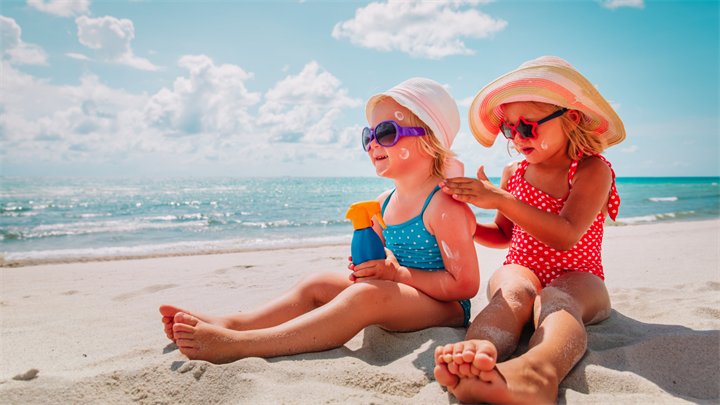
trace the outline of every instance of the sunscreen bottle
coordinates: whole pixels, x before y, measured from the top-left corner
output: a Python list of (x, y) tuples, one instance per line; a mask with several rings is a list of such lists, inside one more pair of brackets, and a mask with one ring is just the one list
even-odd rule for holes
[(373, 200), (352, 204), (346, 214), (346, 218), (351, 220), (355, 229), (351, 245), (351, 254), (353, 263), (357, 265), (370, 260), (386, 259), (384, 245), (381, 239), (372, 227), (372, 217), (376, 216), (379, 223), (383, 228), (387, 228), (382, 218), (381, 209), (379, 202)]

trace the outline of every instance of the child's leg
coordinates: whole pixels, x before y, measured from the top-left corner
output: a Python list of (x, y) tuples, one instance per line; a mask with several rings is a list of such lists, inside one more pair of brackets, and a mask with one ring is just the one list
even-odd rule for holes
[(435, 377), (442, 384), (451, 387), (457, 384), (457, 378), (478, 376), (479, 372), (494, 369), (496, 361), (503, 361), (514, 352), (524, 326), (531, 318), (536, 293), (542, 288), (536, 275), (527, 268), (516, 265), (506, 265), (495, 271), (488, 283), (489, 303), (474, 320), (468, 330), (466, 337), (467, 341), (436, 348), (436, 364)]
[(538, 294), (534, 306), (534, 318), (536, 330), (531, 339), (528, 352), (517, 358), (496, 365), (496, 369), (481, 372), (478, 378), (462, 378), (453, 389), (453, 393), (462, 401), (471, 402), (516, 403), (555, 403), (557, 399), (558, 384), (581, 358), (586, 350), (587, 338), (584, 324), (601, 321), (610, 314), (610, 302), (608, 293), (602, 280), (593, 274), (582, 272), (569, 272), (555, 280)]
[(342, 345), (367, 326), (375, 324), (390, 330), (409, 331), (435, 326), (460, 326), (464, 319), (464, 311), (459, 303), (438, 301), (409, 286), (388, 281), (369, 281), (351, 285), (325, 305), (279, 325), (268, 328), (245, 331), (234, 331), (208, 324), (194, 317), (180, 313), (175, 318), (174, 333), (181, 352), (192, 359), (201, 359), (216, 362), (227, 362), (246, 357), (270, 357), (331, 349)]
[(322, 272), (307, 274), (298, 283), (282, 294), (250, 310), (223, 316), (213, 316), (194, 311), (190, 311), (171, 305), (162, 305), (159, 310), (163, 316), (162, 320), (168, 338), (174, 341), (173, 333), (174, 317), (180, 312), (190, 315), (206, 323), (233, 330), (247, 330), (267, 328), (281, 324), (323, 305), (331, 300), (343, 290), (353, 284), (346, 275), (338, 273)]

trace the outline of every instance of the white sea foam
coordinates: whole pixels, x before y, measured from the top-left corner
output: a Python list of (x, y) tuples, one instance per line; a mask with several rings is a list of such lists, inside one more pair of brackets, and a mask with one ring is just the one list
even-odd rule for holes
[(676, 218), (678, 216), (683, 216), (687, 215), (694, 214), (694, 211), (685, 211), (687, 212), (673, 213), (665, 213), (643, 216), (624, 218), (617, 218), (616, 222), (628, 224), (635, 224), (641, 222), (651, 222), (659, 220), (664, 220)]
[(678, 197), (652, 197), (654, 198), (649, 198), (650, 201), (657, 202), (666, 202), (677, 201), (678, 199)]
[(139, 220), (125, 221), (120, 219), (115, 221), (81, 222), (40, 225), (33, 228), (23, 235), (24, 239), (45, 237), (52, 236), (75, 235), (98, 233), (121, 232), (131, 232), (149, 229), (162, 229), (192, 227), (202, 227), (207, 226), (207, 221), (183, 222), (160, 223), (154, 222), (148, 222)]

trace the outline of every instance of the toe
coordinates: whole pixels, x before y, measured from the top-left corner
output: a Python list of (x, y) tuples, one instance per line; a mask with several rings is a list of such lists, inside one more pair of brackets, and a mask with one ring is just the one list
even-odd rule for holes
[(435, 379), (442, 385), (447, 386), (449, 391), (458, 384), (459, 378), (448, 371), (448, 367), (444, 364), (441, 364), (435, 367), (434, 372)]
[(159, 308), (160, 313), (165, 317), (169, 317), (172, 318), (176, 313), (180, 311), (177, 307), (170, 305), (161, 305)]
[(196, 329), (192, 326), (187, 324), (181, 323), (175, 323), (172, 330), (175, 334), (180, 333), (193, 333)]
[(477, 350), (474, 358), (472, 361), (473, 366), (481, 370), (489, 371), (495, 367), (497, 356), (497, 351), (494, 345), (487, 341), (483, 341), (477, 344)]
[(444, 348), (442, 346), (438, 346), (435, 350), (435, 363), (436, 365), (440, 365), (445, 364), (444, 358), (443, 355)]
[(195, 317), (191, 315), (182, 312), (178, 312), (174, 317), (174, 321), (177, 323), (186, 324), (192, 326), (196, 326), (199, 320)]

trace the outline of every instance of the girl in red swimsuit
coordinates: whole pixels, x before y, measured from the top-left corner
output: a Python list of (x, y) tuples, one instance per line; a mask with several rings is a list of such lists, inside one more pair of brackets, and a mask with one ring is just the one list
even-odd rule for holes
[[(467, 341), (436, 348), (435, 378), (463, 402), (518, 403), (555, 403), (560, 382), (582, 357), (588, 344), (584, 325), (602, 321), (610, 315), (611, 307), (602, 269), (601, 249), (605, 217), (615, 219), (620, 201), (614, 183), (615, 176), (609, 162), (599, 155), (607, 147), (621, 142), (625, 137), (624, 125), (610, 105), (572, 65), (557, 57), (543, 57), (523, 64), (520, 68), (497, 79), (478, 93), (470, 109), (469, 117), (472, 133), (483, 146), (491, 146), (500, 132), (525, 159), (508, 165), (503, 170), (500, 188), (489, 182), (481, 165), (476, 179), (462, 178), (446, 179), (439, 185), (456, 200), (473, 204), (481, 208), (497, 210), (495, 222), (478, 225), (474, 234), (476, 242), (488, 247), (509, 248), (506, 260), (490, 279), (488, 285), (489, 303), (474, 320), (467, 333)], [(515, 351), (523, 326), (532, 319), (536, 328), (526, 353), (514, 359), (505, 360)]]

